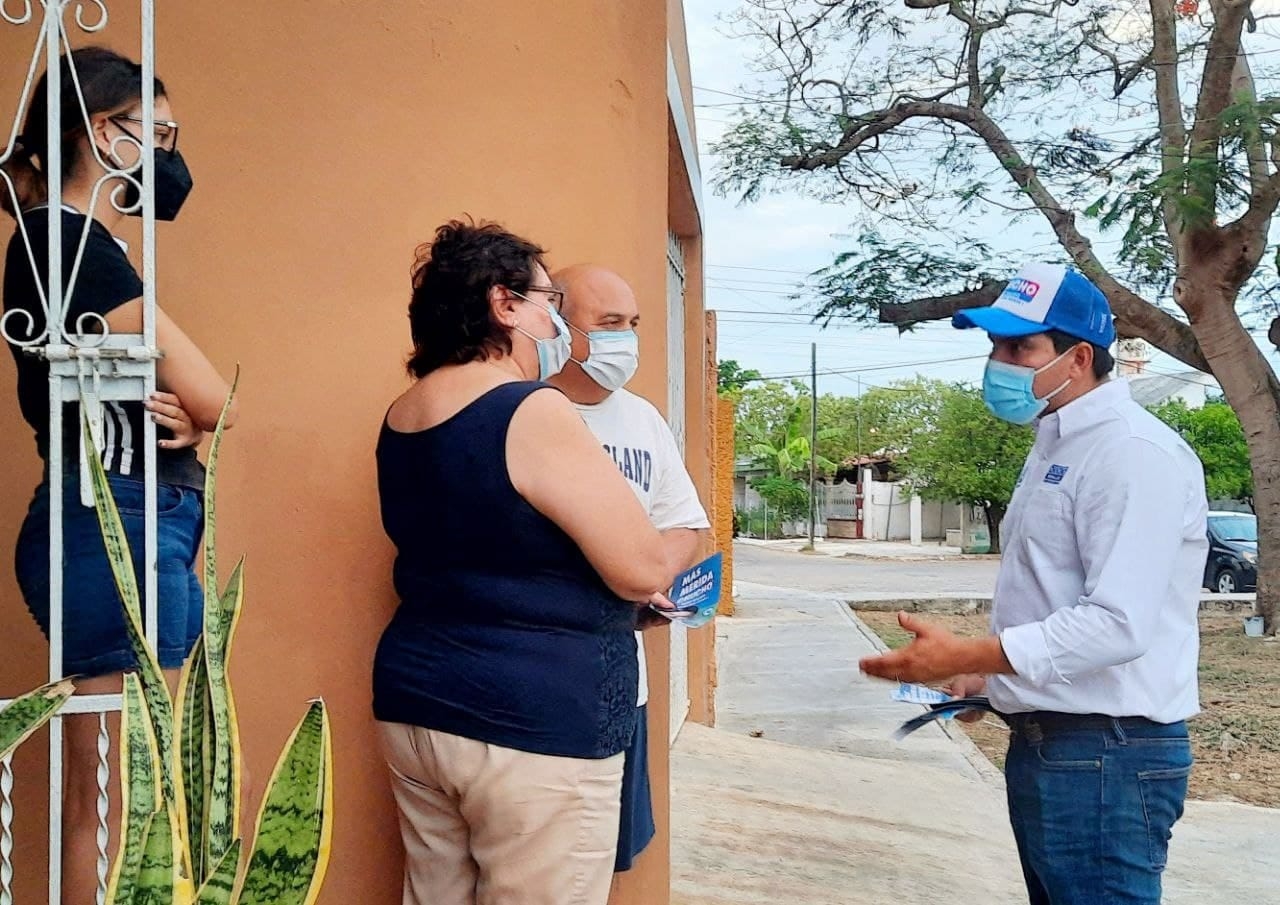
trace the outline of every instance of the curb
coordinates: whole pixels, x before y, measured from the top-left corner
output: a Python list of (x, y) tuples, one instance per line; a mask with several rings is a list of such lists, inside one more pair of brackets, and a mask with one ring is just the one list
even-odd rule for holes
[[(917, 597), (897, 598), (846, 598), (841, 601), (852, 610), (875, 612), (895, 612), (902, 611), (938, 615), (965, 615), (986, 614), (991, 612), (992, 595), (930, 595)], [(1202, 613), (1232, 613), (1245, 612), (1256, 615), (1256, 600), (1253, 594), (1235, 595), (1202, 595), (1198, 610)]]
[[(982, 752), (961, 728), (951, 721), (939, 720), (935, 723), (960, 749), (962, 755), (978, 774), (980, 779), (990, 785), (1003, 789), (1005, 785), (1004, 774)], [(858, 630), (879, 653), (886, 653), (890, 650), (880, 637), (863, 622), (852, 609), (846, 607), (845, 612)]]

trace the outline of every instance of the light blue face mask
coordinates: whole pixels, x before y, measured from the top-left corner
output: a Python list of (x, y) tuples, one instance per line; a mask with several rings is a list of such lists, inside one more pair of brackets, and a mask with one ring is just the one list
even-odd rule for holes
[(989, 359), (984, 373), (983, 388), (984, 402), (991, 413), (1001, 419), (1017, 425), (1028, 425), (1043, 413), (1051, 400), (1070, 384), (1070, 378), (1041, 399), (1034, 394), (1034, 378), (1052, 367), (1074, 350), (1069, 349), (1039, 369), (1010, 364)]
[(560, 314), (553, 306), (543, 305), (511, 289), (513, 294), (525, 301), (543, 309), (547, 312), (556, 330), (555, 336), (548, 338), (538, 338), (516, 325), (515, 329), (535, 342), (539, 365), (539, 381), (545, 381), (559, 373), (564, 367), (571, 355), (571, 336), (567, 325)]
[(587, 338), (589, 351), (586, 359), (582, 361), (573, 360), (601, 387), (611, 393), (621, 389), (634, 375), (638, 367), (638, 336), (634, 330), (586, 332), (571, 324), (569, 326)]

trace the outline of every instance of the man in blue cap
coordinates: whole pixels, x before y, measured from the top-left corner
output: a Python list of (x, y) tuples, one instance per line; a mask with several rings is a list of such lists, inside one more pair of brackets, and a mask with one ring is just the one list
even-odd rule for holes
[(954, 326), (987, 330), (993, 346), (984, 377), (984, 398), (993, 415), (1016, 424), (1036, 423), (1036, 437), (1002, 525), (1003, 556), (992, 605), (992, 635), (967, 640), (905, 613), (898, 620), (917, 637), (902, 650), (861, 662), (868, 675), (911, 682), (951, 681), (949, 691), (958, 697), (984, 693), (1013, 730), (1005, 768), (1011, 821), (1032, 905), (1158, 904), (1171, 829), (1182, 813), (1192, 761), (1185, 720), (1198, 712), (1198, 602), (1207, 548), (1204, 472), (1194, 452), (1171, 430), (1133, 401), (1126, 381), (1109, 379), (1115, 328), (1106, 297), (1081, 273), (1059, 265), (1035, 264), (1025, 267), (990, 307), (959, 311)]

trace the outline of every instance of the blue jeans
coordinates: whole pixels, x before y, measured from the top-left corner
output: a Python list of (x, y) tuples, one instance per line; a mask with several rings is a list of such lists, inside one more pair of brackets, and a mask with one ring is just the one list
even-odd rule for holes
[[(63, 485), (63, 671), (65, 675), (100, 676), (136, 668), (136, 659), (126, 631), (124, 611), (106, 554), (95, 510), (80, 504), (78, 468), (67, 475)], [(199, 549), (203, 526), (203, 494), (193, 489), (162, 483), (157, 486), (158, 612), (158, 658), (162, 668), (181, 667), (202, 629), (203, 593), (193, 570)], [(47, 638), (49, 632), (50, 490), (47, 480), (37, 488), (18, 537), (15, 553), (16, 576), (28, 608)], [(109, 480), (132, 554), (144, 612), (149, 608), (144, 581), (144, 488), (141, 481), (110, 474)]]
[(1182, 814), (1193, 759), (1185, 723), (1164, 725), (1134, 718), (1114, 720), (1105, 717), (1056, 719), (1054, 714), (1013, 716), (1013, 732), (1005, 768), (1010, 816), (1031, 905), (1160, 905), (1162, 880), (1172, 828)]

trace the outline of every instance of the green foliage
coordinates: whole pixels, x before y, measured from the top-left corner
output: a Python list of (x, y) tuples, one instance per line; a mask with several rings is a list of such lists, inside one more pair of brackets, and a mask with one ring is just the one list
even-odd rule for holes
[[(745, 456), (785, 477), (808, 473), (812, 451), (811, 432), (811, 398), (806, 395), (802, 385), (794, 381), (790, 387), (777, 382), (767, 382), (744, 390), (739, 399), (735, 436), (738, 456)], [(833, 471), (837, 464), (819, 455), (816, 459), (818, 469), (824, 473)], [(819, 445), (830, 436), (830, 431), (818, 430)]]
[[(323, 702), (313, 701), (268, 784), (255, 844), (238, 887), (243, 848), (239, 832), (241, 750), (234, 703), (226, 668), (244, 594), (243, 570), (238, 564), (225, 591), (219, 593), (214, 555), (216, 547), (215, 489), (218, 459), (230, 396), (213, 437), (206, 486), (205, 561), (206, 589), (203, 633), (184, 669), (176, 709), (141, 627), (138, 585), (129, 548), (101, 461), (95, 455), (88, 458), (98, 520), (140, 672), (125, 674), (121, 749), (122, 845), (112, 870), (106, 897), (107, 905), (192, 905), (231, 905), (270, 902), (314, 905), (329, 859), (333, 807), (331, 729)], [(88, 419), (83, 419), (87, 449), (96, 448)]]
[[(860, 397), (825, 395), (818, 399), (818, 465), (824, 475), (833, 472), (842, 462), (862, 456), (883, 454), (893, 457), (910, 449), (915, 434), (932, 429), (941, 397), (951, 384), (919, 376), (881, 387), (869, 387)], [(739, 401), (737, 425), (738, 453), (772, 469), (776, 474), (807, 476), (810, 422), (810, 402), (802, 385), (770, 382), (746, 388)]]
[(736, 396), (735, 449), (737, 457), (750, 457), (754, 455), (752, 450), (762, 444), (776, 445), (784, 443), (788, 420), (794, 411), (798, 399), (804, 391), (803, 385), (796, 382), (786, 384), (776, 381), (768, 381), (761, 383), (748, 385)]
[(1033, 441), (1032, 430), (996, 419), (986, 408), (978, 389), (953, 385), (940, 394), (932, 428), (917, 432), (903, 463), (909, 481), (924, 498), (955, 501), (1003, 510), (1008, 504)]
[(1154, 414), (1180, 434), (1196, 453), (1204, 464), (1207, 496), (1214, 500), (1253, 500), (1253, 481), (1247, 442), (1238, 417), (1229, 406), (1221, 402), (1210, 402), (1198, 409), (1189, 409), (1182, 401), (1173, 401), (1151, 409)]
[(722, 394), (727, 394), (742, 390), (750, 383), (759, 381), (763, 378), (759, 371), (752, 369), (745, 369), (736, 360), (726, 360), (718, 362), (718, 391)]
[(14, 699), (0, 711), (0, 758), (6, 757), (56, 714), (74, 692), (74, 686), (70, 681), (64, 680), (34, 690)]
[(771, 510), (771, 514), (784, 521), (808, 518), (810, 503), (808, 488), (805, 484), (797, 480), (778, 476), (772, 476), (754, 480), (751, 484)]
[(870, 387), (859, 397), (824, 396), (819, 399), (819, 454), (838, 463), (863, 456), (882, 455), (892, 458), (903, 455), (912, 447), (916, 435), (933, 429), (941, 399), (952, 384), (924, 377), (915, 377), (883, 386)]

